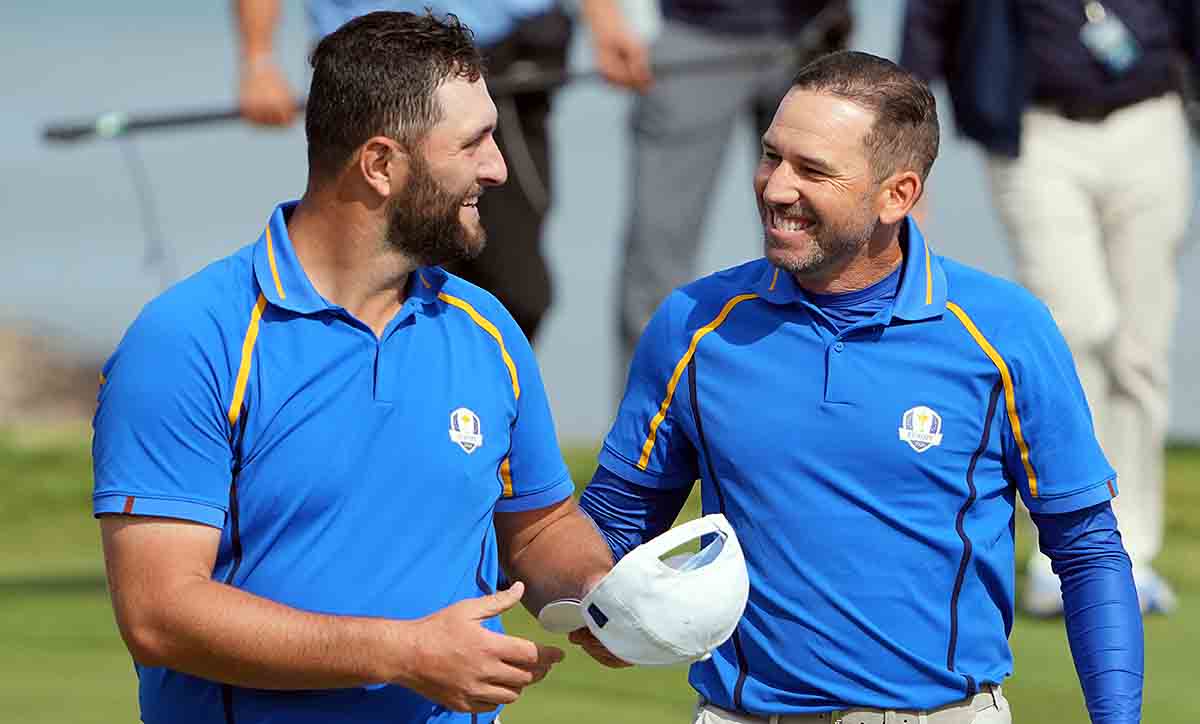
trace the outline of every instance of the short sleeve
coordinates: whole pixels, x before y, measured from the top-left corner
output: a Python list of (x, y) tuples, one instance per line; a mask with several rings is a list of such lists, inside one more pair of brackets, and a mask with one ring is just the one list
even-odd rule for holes
[(513, 424), (507, 471), (502, 466), (501, 477), (505, 479), (505, 494), (496, 505), (497, 512), (514, 512), (537, 509), (553, 505), (571, 496), (575, 490), (559, 446), (551, 411), (538, 366), (530, 345), (518, 326), (504, 313), (502, 335), (517, 372), (520, 394), (517, 403), (517, 415)]
[(1117, 494), (1115, 474), (1104, 455), (1096, 437), (1090, 411), (1068, 347), (1047, 309), (1039, 301), (1029, 305), (1011, 329), (1008, 341), (1012, 395), (1010, 407), (1007, 392), (1005, 401), (1008, 424), (1004, 426), (1005, 467), (1009, 477), (1017, 483), (1022, 498), (1031, 512), (1049, 514), (1075, 511), (1107, 501)]
[(686, 395), (686, 355), (690, 338), (682, 323), (680, 294), (674, 293), (661, 305), (640, 338), (629, 371), (625, 392), (614, 423), (606, 438), (599, 457), (600, 464), (622, 478), (645, 487), (664, 489), (691, 486), (698, 477), (698, 458), (680, 416), (681, 404), (679, 395)]
[(227, 420), (221, 402), (219, 369), (228, 363), (212, 363), (212, 358), (224, 354), (218, 334), (206, 341), (173, 314), (161, 300), (148, 306), (133, 324), (104, 368), (93, 426), (94, 515), (117, 513), (185, 519), (221, 528), (227, 512), (232, 459)]

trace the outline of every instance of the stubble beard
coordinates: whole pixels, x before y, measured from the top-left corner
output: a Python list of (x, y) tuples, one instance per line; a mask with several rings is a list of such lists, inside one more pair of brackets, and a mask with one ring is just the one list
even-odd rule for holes
[(783, 253), (774, 255), (773, 261), (776, 266), (798, 278), (823, 278), (858, 254), (862, 248), (868, 244), (879, 223), (878, 218), (869, 207), (869, 197), (866, 197), (854, 217), (836, 225), (827, 223), (824, 217), (810, 211), (816, 221), (811, 228), (812, 242), (803, 250), (791, 251), (789, 247), (772, 239), (769, 229), (770, 209), (766, 209), (764, 215), (764, 243), (767, 250), (777, 250)]

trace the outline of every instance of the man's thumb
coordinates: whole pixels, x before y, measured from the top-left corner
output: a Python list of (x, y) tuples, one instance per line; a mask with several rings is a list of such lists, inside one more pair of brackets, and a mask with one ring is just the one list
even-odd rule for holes
[(485, 619), (498, 615), (510, 609), (520, 602), (524, 592), (524, 584), (517, 580), (508, 589), (486, 596), (477, 599), (480, 605), (477, 611), (478, 618)]

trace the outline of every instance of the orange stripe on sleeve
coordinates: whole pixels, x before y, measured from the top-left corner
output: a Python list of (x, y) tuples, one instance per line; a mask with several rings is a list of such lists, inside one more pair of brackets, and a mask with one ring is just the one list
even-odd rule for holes
[(650, 422), (648, 435), (638, 462), (638, 469), (645, 471), (656, 441), (658, 429), (664, 419), (669, 408), (679, 381), (694, 354), (699, 341), (722, 324), (735, 306), (747, 300), (758, 298), (757, 294), (750, 293), (736, 296), (728, 301), (714, 320), (697, 330), (693, 335), (687, 350), (678, 362), (668, 383), (666, 394), (657, 413)]
[(134, 505), (135, 500), (135, 496), (127, 496), (123, 508), (123, 514), (127, 515), (132, 513)]
[(243, 344), (240, 364), (233, 395), (228, 412), (228, 419), (231, 426), (236, 425), (242, 405), (248, 380), (253, 352), (258, 334), (260, 320), (267, 301), (264, 295), (260, 292), (256, 303), (252, 311)]
[(510, 457), (505, 457), (502, 462), (499, 470), (503, 488), (502, 494), (504, 498), (509, 498), (513, 496), (513, 486), (511, 472)]
[(1016, 406), (1014, 383), (1006, 362), (975, 325), (967, 313), (955, 303), (947, 301), (947, 307), (959, 320), (999, 371), (1004, 391), (1007, 415), (1020, 453), (1020, 457), (1027, 476), (1031, 496), (1036, 498), (1038, 494), (1038, 481), (1030, 460), (1030, 452), (1023, 435), (1020, 419)]

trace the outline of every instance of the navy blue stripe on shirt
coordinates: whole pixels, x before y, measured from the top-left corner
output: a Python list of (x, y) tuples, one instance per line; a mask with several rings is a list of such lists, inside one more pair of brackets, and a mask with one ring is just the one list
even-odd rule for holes
[[(971, 458), (966, 475), (968, 495), (957, 515), (956, 530), (963, 544), (963, 551), (953, 589), (950, 605), (950, 635), (947, 654), (947, 670), (955, 671), (956, 650), (958, 631), (958, 603), (972, 551), (972, 543), (965, 531), (964, 523), (966, 515), (976, 500), (977, 490), (974, 481), (974, 474), (978, 460), (988, 447), (991, 427), (996, 411), (998, 400), (1003, 388), (1002, 383), (997, 382), (992, 389), (979, 445)], [(976, 693), (977, 685), (973, 677), (964, 674), (966, 682), (966, 695), (971, 696)]]
[[(717, 496), (719, 512), (726, 515), (725, 501), (703, 430), (702, 418), (697, 391), (697, 355), (693, 354), (688, 365), (688, 379), (690, 400), (699, 443), (712, 486)], [(733, 693), (733, 702), (736, 711), (743, 711), (743, 691), (748, 672), (748, 666), (737, 628), (731, 636), (737, 661), (738, 673)]]

